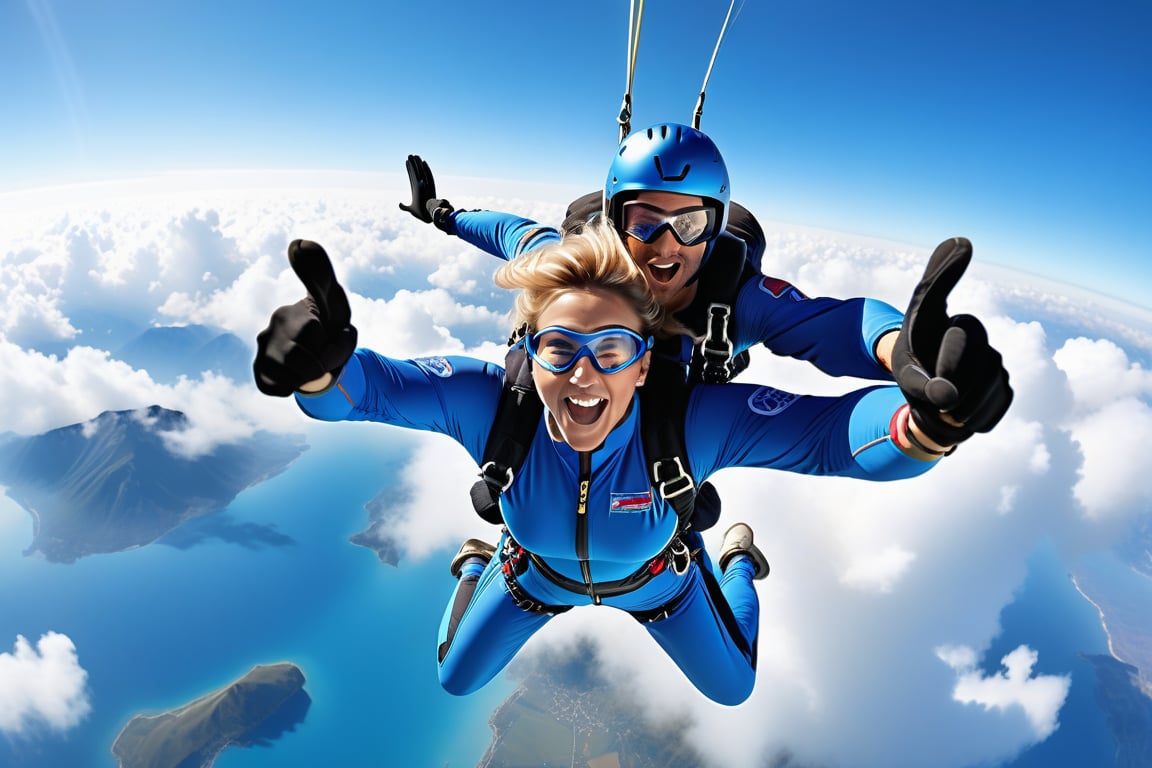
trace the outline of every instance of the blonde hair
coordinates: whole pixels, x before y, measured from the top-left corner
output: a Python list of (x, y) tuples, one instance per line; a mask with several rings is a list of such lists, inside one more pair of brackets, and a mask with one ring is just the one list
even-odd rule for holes
[(543, 312), (560, 294), (576, 289), (599, 288), (620, 295), (635, 309), (642, 323), (641, 335), (669, 336), (687, 332), (683, 326), (668, 315), (654, 297), (644, 277), (607, 219), (599, 217), (578, 231), (565, 234), (561, 241), (540, 247), (501, 266), (495, 274), (496, 286), (507, 289), (518, 289), (513, 315), (513, 328), (525, 325), (531, 330), (538, 330), (537, 320)]

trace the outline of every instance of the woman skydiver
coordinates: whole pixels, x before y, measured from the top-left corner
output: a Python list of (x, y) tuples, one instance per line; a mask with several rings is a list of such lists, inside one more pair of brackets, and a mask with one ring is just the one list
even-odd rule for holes
[[(641, 438), (639, 388), (649, 371), (653, 338), (677, 331), (608, 222), (595, 224), (504, 265), (495, 276), (499, 286), (518, 290), (515, 325), (526, 324), (532, 377), (545, 409), (526, 459), (501, 498), (505, 525), (496, 557), (482, 551), (457, 563), (461, 578), (441, 624), (438, 669), (442, 687), (454, 694), (468, 694), (488, 683), (551, 617), (576, 605), (604, 604), (632, 613), (700, 691), (716, 702), (733, 706), (747, 699), (754, 687), (759, 604), (752, 581), (768, 569), (746, 526), (733, 526), (714, 567), (697, 533), (682, 535), (674, 509), (652, 486)], [(691, 473), (697, 483), (724, 467), (747, 466), (875, 480), (897, 480), (923, 474), (950, 448), (940, 429), (921, 429), (939, 390), (949, 389), (958, 435), (1001, 415), (1011, 394), (997, 353), (954, 339), (944, 300), (967, 264), (966, 241), (953, 240), (938, 248), (912, 301), (894, 358), (924, 374), (905, 392), (898, 386), (873, 386), (838, 397), (803, 396), (752, 384), (699, 385), (690, 392), (684, 428)], [(496, 365), (463, 356), (397, 360), (357, 346), (348, 301), (321, 246), (298, 240), (289, 247), (289, 261), (309, 292), (305, 300), (278, 309), (256, 341), (255, 380), (265, 394), (294, 397), (306, 414), (321, 420), (368, 420), (447, 434), (480, 462), (501, 395), (503, 371)]]

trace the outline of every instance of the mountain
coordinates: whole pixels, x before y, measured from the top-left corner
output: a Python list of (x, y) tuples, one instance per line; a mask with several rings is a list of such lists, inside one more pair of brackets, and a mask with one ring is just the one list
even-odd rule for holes
[(255, 667), (240, 680), (174, 710), (153, 716), (135, 715), (118, 735), (111, 749), (121, 768), (142, 768), (156, 766), (179, 766), (210, 768), (220, 753), (230, 745), (242, 746), (265, 745), (304, 720), (312, 700), (303, 689), (305, 679), (300, 669), (293, 664), (283, 663)]
[(238, 336), (203, 325), (192, 324), (184, 326), (170, 326), (152, 327), (129, 340), (115, 351), (115, 356), (136, 368), (147, 370), (153, 380), (164, 383), (173, 383), (181, 376), (197, 379), (204, 371), (212, 371), (237, 381), (247, 381), (251, 379), (252, 351)]
[(71, 562), (90, 554), (116, 552), (151, 543), (188, 520), (223, 510), (241, 491), (283, 471), (307, 448), (300, 438), (260, 432), (236, 444), (218, 446), (211, 454), (192, 459), (176, 456), (165, 447), (163, 433), (183, 431), (189, 425), (184, 413), (153, 406), (144, 409), (103, 413), (89, 422), (67, 426), (33, 437), (9, 437), (0, 444), (0, 484), (6, 485), (6, 493), (34, 517), (34, 538), (25, 555), (38, 554), (53, 562)]

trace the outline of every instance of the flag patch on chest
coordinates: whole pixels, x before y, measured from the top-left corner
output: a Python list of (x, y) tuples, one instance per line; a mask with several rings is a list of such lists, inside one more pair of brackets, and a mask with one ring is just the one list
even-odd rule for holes
[(611, 493), (610, 508), (610, 513), (637, 513), (647, 511), (652, 506), (652, 492), (650, 490), (645, 492), (629, 493)]

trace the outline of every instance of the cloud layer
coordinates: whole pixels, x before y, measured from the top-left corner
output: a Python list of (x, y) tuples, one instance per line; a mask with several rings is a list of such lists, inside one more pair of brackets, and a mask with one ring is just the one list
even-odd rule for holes
[[(577, 609), (554, 620), (525, 650), (568, 644), (591, 636), (609, 675), (638, 687), (644, 700), (665, 703), (653, 720), (691, 712), (694, 725), (687, 735), (718, 766), (760, 766), (763, 755), (788, 750), (802, 763), (950, 768), (1005, 759), (1053, 732), (1068, 689), (1065, 673), (1036, 674), (1036, 654), (1026, 643), (1001, 661), (983, 657), (999, 630), (999, 615), (1024, 580), (1027, 556), (1048, 541), (1069, 561), (1082, 551), (1109, 546), (1152, 502), (1152, 460), (1138, 441), (1152, 431), (1152, 318), (1136, 311), (1120, 332), (1099, 318), (1112, 316), (1021, 276), (981, 270), (978, 262), (953, 295), (950, 309), (979, 314), (1006, 361), (1017, 396), (1011, 411), (994, 433), (977, 436), (927, 476), (888, 485), (733, 469), (716, 477), (729, 522), (748, 520), (774, 568), (760, 587), (762, 621), (757, 689), (741, 708), (723, 708), (702, 700), (632, 619), (605, 610)], [(149, 325), (204, 323), (252, 341), (276, 306), (298, 300), (302, 291), (283, 257), (288, 241), (300, 236), (324, 243), (349, 294), (362, 343), (398, 357), (464, 351), (499, 360), (510, 299), (490, 286), (496, 261), (395, 209), (407, 192), (390, 180), (358, 188), (324, 186), (183, 192), (76, 194), (76, 202), (33, 206), (0, 220), (6, 281), (0, 293), (0, 389), (23, 407), (0, 411), (0, 430), (29, 434), (91, 418), (102, 411), (158, 404), (186, 411), (194, 427), (170, 447), (192, 454), (263, 428), (285, 432), (356, 427), (309, 423), (290, 403), (262, 396), (248, 384), (206, 374), (166, 386), (115, 357), (117, 345)], [(901, 307), (921, 274), (928, 250), (822, 232), (770, 226), (765, 270), (792, 281), (808, 295), (875, 296)], [(444, 555), (466, 537), (495, 535), (471, 513), (467, 498), (476, 469), (461, 448), (439, 436), (418, 435), (397, 498), (406, 500), (395, 528), (410, 559)], [(68, 638), (46, 634), (38, 655), (26, 644), (0, 660), (22, 670), (35, 662), (70, 671), (67, 705), (41, 717), (65, 724), (83, 716), (83, 678)], [(800, 392), (837, 393), (858, 385), (760, 351), (742, 378)], [(567, 200), (544, 203), (453, 196), (461, 207), (494, 207), (557, 223)], [(714, 548), (725, 525), (708, 533)]]

